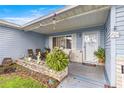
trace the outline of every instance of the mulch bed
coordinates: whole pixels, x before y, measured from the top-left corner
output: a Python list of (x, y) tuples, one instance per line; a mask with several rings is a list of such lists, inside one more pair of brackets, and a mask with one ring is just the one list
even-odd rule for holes
[(53, 78), (46, 75), (44, 75), (40, 73), (36, 72), (26, 68), (15, 63), (12, 64), (8, 66), (0, 66), (0, 75), (11, 75), (15, 74), (21, 76), (22, 78), (26, 78), (31, 77), (36, 80), (42, 84), (43, 84), (49, 88), (56, 88), (60, 82), (57, 80)]

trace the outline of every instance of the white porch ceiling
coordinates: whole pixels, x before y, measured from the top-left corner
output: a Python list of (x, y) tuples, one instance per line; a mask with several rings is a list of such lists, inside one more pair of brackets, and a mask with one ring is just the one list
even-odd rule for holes
[(85, 28), (90, 27), (102, 25), (104, 24), (107, 18), (109, 10), (109, 6), (79, 6), (75, 8), (65, 12), (58, 14), (56, 18), (57, 20), (57, 22), (55, 26), (55, 30), (54, 28), (54, 24), (52, 22), (52, 17), (48, 18), (44, 20), (42, 20), (38, 22), (36, 22), (30, 25), (25, 27), (24, 30), (27, 31), (34, 31), (39, 33), (48, 34), (53, 33), (66, 31), (73, 30), (81, 28)]

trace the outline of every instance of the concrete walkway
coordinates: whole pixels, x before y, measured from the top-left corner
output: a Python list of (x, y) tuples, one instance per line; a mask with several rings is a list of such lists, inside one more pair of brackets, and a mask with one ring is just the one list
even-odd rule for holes
[(103, 88), (106, 83), (104, 75), (104, 66), (95, 66), (97, 67), (88, 66), (77, 63), (70, 63), (69, 68), (69, 73), (68, 77), (63, 80), (58, 87), (59, 88)]

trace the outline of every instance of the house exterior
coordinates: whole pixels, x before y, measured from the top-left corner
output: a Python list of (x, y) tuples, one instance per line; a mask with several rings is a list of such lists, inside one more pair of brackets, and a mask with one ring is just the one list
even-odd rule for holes
[(18, 25), (1, 20), (0, 23), (0, 62), (2, 62), (3, 58), (6, 57), (10, 57), (14, 58), (14, 59), (23, 57), (27, 53), (27, 49), (31, 48), (32, 49), (40, 48), (43, 49), (46, 47), (53, 49), (55, 47), (62, 47), (67, 50), (65, 51), (73, 50), (73, 56), (70, 61), (73, 61), (81, 63), (89, 63), (99, 65), (97, 60), (94, 56), (94, 51), (101, 47), (105, 49), (106, 60), (105, 61), (105, 72), (106, 80), (108, 81), (108, 85), (112, 87), (124, 87), (124, 76), (122, 72), (123, 72), (124, 68), (124, 18), (124, 6), (117, 6), (89, 5), (91, 6), (86, 5), (82, 6), (70, 6), (56, 12), (56, 15), (52, 14), (39, 18), (28, 23), (22, 26), (18, 26)]

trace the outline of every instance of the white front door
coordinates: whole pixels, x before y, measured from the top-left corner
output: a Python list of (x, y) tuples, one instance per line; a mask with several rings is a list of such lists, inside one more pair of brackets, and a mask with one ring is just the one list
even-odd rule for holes
[(94, 50), (95, 52), (98, 48), (98, 42), (99, 44), (98, 39), (98, 34), (99, 36), (98, 32), (87, 32), (83, 33), (83, 60), (84, 62), (93, 63), (97, 63), (97, 60), (95, 56), (94, 55)]

